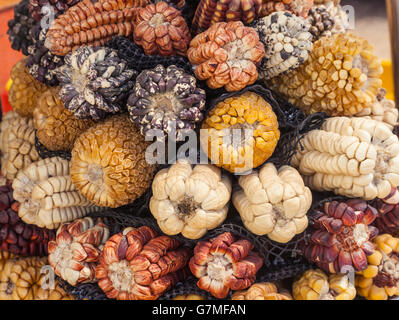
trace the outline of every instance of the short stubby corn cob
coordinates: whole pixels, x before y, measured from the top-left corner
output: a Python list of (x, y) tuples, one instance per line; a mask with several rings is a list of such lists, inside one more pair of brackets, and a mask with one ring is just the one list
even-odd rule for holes
[(243, 290), (248, 288), (255, 282), (257, 273), (263, 264), (263, 260), (258, 253), (254, 251), (254, 244), (245, 239), (237, 239), (231, 232), (225, 232), (207, 241), (199, 241), (194, 249), (194, 254), (189, 263), (190, 270), (195, 277), (198, 278), (197, 286), (201, 289), (207, 291), (217, 298), (222, 299), (226, 298), (231, 290)]
[(175, 239), (165, 236), (160, 236), (150, 228), (145, 225), (136, 229), (132, 228), (126, 228), (120, 233), (113, 235), (105, 244), (100, 256), (99, 264), (96, 269), (96, 277), (98, 280), (98, 284), (108, 297), (120, 300), (156, 300), (166, 291), (173, 287), (179, 282), (183, 282), (189, 274), (187, 266), (191, 253), (191, 249), (181, 245), (181, 243)]
[(3, 175), (9, 180), (13, 180), (20, 171), (32, 163), (41, 159), (35, 148), (35, 132), (32, 119), (19, 116), (16, 112), (11, 112), (5, 117), (1, 123), (0, 145), (1, 155), (1, 170)]
[(395, 101), (387, 99), (386, 98), (387, 93), (386, 89), (381, 88), (378, 91), (376, 99), (370, 106), (364, 109), (359, 113), (354, 116), (361, 117), (365, 117), (382, 122), (388, 126), (391, 131), (398, 123), (399, 111), (396, 107)]
[(272, 240), (281, 243), (286, 243), (292, 239), (295, 235), (303, 232), (308, 227), (308, 219), (306, 214), (312, 203), (312, 194), (309, 188), (305, 186), (302, 178), (296, 169), (289, 166), (282, 166), (278, 171), (272, 163), (266, 163), (258, 172), (254, 172), (248, 175), (240, 176), (238, 181), (241, 188), (234, 192), (232, 198), (233, 204), (239, 213), (246, 228), (256, 235), (266, 235)]
[(38, 100), (38, 104), (33, 113), (34, 119), (34, 125), (37, 137), (42, 144), (48, 149), (54, 151), (71, 151), (73, 147), (74, 142), (81, 134), (95, 123), (92, 119), (77, 119), (72, 112), (64, 107), (64, 103), (60, 99), (58, 95), (59, 87), (55, 87), (49, 89), (42, 94)]

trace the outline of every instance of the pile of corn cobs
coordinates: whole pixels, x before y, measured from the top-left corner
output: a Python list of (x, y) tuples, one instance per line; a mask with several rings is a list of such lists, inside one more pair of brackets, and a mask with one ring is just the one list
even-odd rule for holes
[[(154, 300), (191, 278), (196, 278), (196, 289), (214, 297), (244, 300), (317, 300), (388, 299), (399, 294), (399, 140), (392, 130), (397, 126), (398, 113), (394, 102), (386, 99), (381, 79), (382, 68), (368, 41), (351, 34), (346, 15), (338, 1), (288, 0), (179, 0), (83, 0), (47, 1), (24, 0), (15, 7), (15, 18), (8, 23), (11, 47), (28, 56), (14, 65), (8, 99), (14, 110), (4, 116), (0, 128), (1, 171), (0, 202), (0, 288), (0, 297), (8, 299), (71, 299), (58, 284), (54, 289), (39, 290), (40, 268), (48, 263), (59, 278), (73, 286), (87, 284), (98, 285), (108, 298), (124, 300)], [(307, 115), (322, 113), (327, 119), (321, 127), (306, 133), (290, 162), (279, 168), (267, 160), (273, 156), (282, 134), (274, 101), (264, 91), (271, 90)], [(270, 263), (257, 243), (256, 236), (287, 247), (295, 236), (302, 237), (300, 257), (314, 267), (282, 284), (259, 281)], [(184, 142), (187, 136), (194, 135), (211, 164), (195, 164), (193, 158), (170, 161), (162, 170), (148, 159), (155, 154), (147, 135), (159, 136), (160, 146)], [(103, 211), (117, 209), (131, 215), (128, 205), (150, 194), (146, 216), (158, 226), (126, 227), (118, 233), (100, 217)], [(247, 239), (230, 231), (206, 236), (225, 222), (228, 215), (234, 215), (254, 238)], [(311, 204), (316, 192), (338, 197)], [(31, 276), (22, 289), (17, 281), (25, 269)], [(235, 129), (246, 136), (235, 141), (227, 140)], [(202, 297), (188, 293), (175, 299), (194, 299)], [(55, 18), (45, 23), (49, 9)], [(351, 272), (355, 274), (354, 284), (349, 280)]]

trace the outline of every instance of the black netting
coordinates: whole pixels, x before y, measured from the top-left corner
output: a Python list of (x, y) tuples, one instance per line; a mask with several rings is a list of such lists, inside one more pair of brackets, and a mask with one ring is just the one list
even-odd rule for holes
[(186, 281), (182, 283), (182, 282), (178, 283), (175, 287), (163, 294), (159, 299), (160, 300), (171, 300), (177, 296), (182, 295), (186, 295), (193, 294), (198, 295), (203, 297), (207, 300), (216, 300), (216, 298), (212, 296), (209, 292), (202, 290), (198, 288), (197, 283), (198, 279), (195, 278), (191, 276), (190, 277), (186, 279)]
[(109, 300), (99, 286), (95, 283), (81, 284), (75, 287), (71, 285), (62, 279), (57, 277), (61, 287), (69, 294), (73, 296), (75, 300)]
[(70, 160), (71, 158), (71, 154), (70, 152), (62, 151), (52, 151), (46, 148), (39, 140), (36, 135), (35, 140), (35, 147), (40, 157), (43, 159), (54, 157), (60, 157), (64, 159)]
[(307, 214), (309, 222), (309, 227), (305, 230), (304, 235), (297, 243), (298, 255), (302, 256), (305, 248), (309, 243), (311, 235), (314, 231), (313, 226), (315, 219), (316, 214), (317, 216), (317, 210), (322, 210), (325, 203), (334, 201), (338, 201), (340, 202), (349, 200), (349, 198), (344, 197), (335, 195), (331, 192), (316, 192), (312, 191), (312, 205), (310, 209)]
[(113, 49), (117, 50), (120, 58), (124, 59), (128, 63), (128, 67), (135, 70), (139, 73), (144, 70), (148, 69), (152, 69), (160, 64), (166, 67), (171, 65), (175, 65), (181, 68), (188, 73), (193, 74), (192, 67), (188, 59), (181, 56), (172, 56), (146, 55), (141, 47), (137, 45), (131, 40), (124, 37), (118, 36), (113, 38), (105, 44), (105, 46)]
[[(81, 284), (75, 287), (70, 285), (70, 284), (60, 278), (57, 278), (61, 286), (67, 293), (71, 295), (77, 300), (110, 300), (96, 283)], [(171, 300), (177, 296), (182, 295), (195, 294), (203, 297), (207, 300), (216, 300), (213, 296), (207, 292), (198, 288), (196, 284), (198, 280), (191, 276), (184, 282), (179, 282), (175, 287), (168, 291), (163, 294), (158, 300)]]
[(149, 202), (152, 195), (152, 191), (151, 187), (149, 188), (148, 188), (144, 194), (133, 202), (124, 206), (116, 208), (113, 210), (119, 213), (122, 213), (123, 216), (127, 214), (131, 216), (141, 217), (148, 216), (149, 208)]
[[(271, 240), (266, 236), (257, 236), (246, 229), (239, 220), (240, 219), (238, 213), (236, 213), (235, 223), (226, 223), (215, 229), (209, 231), (201, 240), (207, 240), (216, 236), (224, 232), (230, 232), (236, 236), (250, 240), (254, 245), (255, 249), (264, 260), (264, 273), (268, 273), (269, 268), (278, 268), (289, 267), (296, 263), (302, 256), (300, 248), (300, 244), (308, 239), (309, 235), (305, 232), (295, 237), (287, 243), (283, 244)], [(235, 211), (234, 207), (232, 210)]]
[[(293, 278), (301, 274), (314, 266), (304, 261), (298, 261), (287, 266), (276, 268), (267, 268), (263, 267), (258, 273), (256, 283), (261, 282), (280, 281)], [(69, 294), (73, 295), (76, 300), (110, 300), (96, 283), (82, 284), (75, 287), (72, 286), (62, 279), (58, 278), (59, 281), (63, 289)], [(171, 300), (177, 296), (193, 294), (201, 296), (208, 300), (218, 300), (208, 292), (198, 288), (197, 283), (198, 279), (190, 275), (184, 282), (180, 282), (174, 287), (162, 295), (158, 300)], [(233, 292), (231, 291), (226, 299), (230, 299)]]
[(276, 148), (273, 154), (268, 161), (274, 163), (277, 167), (281, 167), (283, 165), (289, 165), (292, 157), (296, 152), (297, 149), (306, 133), (320, 128), (323, 123), (325, 119), (324, 113), (316, 113), (305, 118), (298, 126), (294, 127), (290, 130), (282, 134), (280, 138)]
[[(200, 241), (208, 240), (226, 232), (230, 232), (237, 237), (249, 239), (254, 245), (255, 249), (264, 259), (264, 265), (257, 274), (257, 279), (264, 281), (275, 281), (293, 277), (307, 269), (310, 265), (304, 261), (301, 252), (301, 244), (306, 243), (309, 237), (308, 231), (294, 237), (290, 242), (283, 244), (272, 241), (266, 236), (257, 236), (248, 231), (243, 225), (239, 214), (231, 203), (229, 212), (224, 224), (208, 232), (203, 238), (195, 240), (187, 239), (180, 235), (172, 236), (183, 244), (192, 248)], [(232, 96), (250, 90), (259, 94), (270, 103), (278, 117), (281, 133), (281, 137), (278, 147), (270, 160), (277, 166), (288, 164), (293, 153), (298, 146), (303, 135), (311, 130), (320, 128), (325, 118), (324, 114), (316, 114), (307, 118), (303, 113), (275, 95), (272, 91), (259, 85), (253, 85), (238, 93), (224, 93), (209, 104), (212, 109), (218, 102)], [(127, 227), (137, 227), (146, 225), (162, 233), (149, 209), (149, 202), (152, 195), (151, 187), (144, 195), (129, 205), (119, 208), (91, 214), (92, 217), (101, 217), (110, 228), (111, 234), (120, 232)], [(166, 293), (160, 299), (169, 299), (181, 294), (199, 294), (211, 299), (209, 295), (198, 289), (195, 279), (191, 278), (179, 284)], [(95, 284), (80, 286), (74, 289), (75, 295), (90, 298), (86, 295), (97, 295), (99, 287)], [(168, 166), (163, 164), (160, 169)], [(236, 182), (236, 177), (231, 178)]]

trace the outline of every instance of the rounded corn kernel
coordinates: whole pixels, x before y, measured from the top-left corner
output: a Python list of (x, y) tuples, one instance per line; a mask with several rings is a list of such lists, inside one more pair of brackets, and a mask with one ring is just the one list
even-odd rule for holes
[(74, 142), (78, 136), (91, 126), (94, 125), (94, 121), (76, 118), (71, 111), (64, 108), (64, 105), (58, 96), (59, 87), (47, 89), (38, 99), (38, 104), (33, 113), (34, 119), (34, 126), (36, 130), (36, 134), (40, 142), (48, 149), (54, 151), (60, 150), (64, 151), (68, 151), (72, 150)]
[(12, 83), (9, 92), (9, 101), (14, 111), (18, 113), (21, 117), (32, 117), (34, 108), (36, 107), (38, 99), (42, 93), (46, 91), (49, 88), (47, 86), (36, 80), (30, 75), (29, 71), (26, 67), (27, 58), (24, 58), (13, 66), (10, 77), (11, 77)]
[[(271, 106), (260, 96), (253, 92), (247, 91), (247, 92), (225, 100), (219, 103), (209, 112), (208, 116), (203, 123), (201, 133), (201, 145), (203, 149), (214, 164), (231, 172), (244, 172), (260, 166), (272, 155), (280, 137), (280, 133), (278, 126), (277, 117), (273, 111)], [(222, 118), (228, 115), (229, 117)]]

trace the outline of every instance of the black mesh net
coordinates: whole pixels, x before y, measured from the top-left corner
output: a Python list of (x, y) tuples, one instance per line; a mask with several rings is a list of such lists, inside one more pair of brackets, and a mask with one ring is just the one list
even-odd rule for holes
[[(110, 300), (96, 283), (81, 284), (75, 287), (70, 285), (70, 284), (60, 278), (57, 278), (61, 286), (67, 293), (71, 295), (77, 300)], [(203, 297), (207, 300), (216, 300), (213, 296), (207, 292), (198, 288), (197, 284), (197, 279), (191, 276), (184, 282), (179, 282), (175, 287), (168, 291), (157, 300), (171, 300), (177, 296), (181, 295), (185, 295), (194, 294)]]
[(193, 71), (191, 65), (187, 59), (181, 56), (168, 56), (150, 55), (146, 55), (141, 47), (137, 45), (131, 40), (124, 37), (118, 36), (113, 38), (105, 44), (105, 46), (113, 49), (117, 50), (120, 58), (124, 59), (127, 63), (129, 68), (138, 71), (139, 73), (144, 70), (154, 68), (160, 64), (166, 67), (171, 65), (175, 65), (181, 68), (188, 73), (193, 74)]
[(120, 232), (124, 229), (128, 227), (132, 227), (136, 228), (142, 226), (147, 226), (160, 233), (161, 232), (155, 220), (151, 217), (141, 217), (130, 215), (128, 211), (125, 211), (124, 213), (113, 210), (108, 210), (106, 211), (91, 213), (89, 216), (93, 218), (99, 218), (109, 227), (111, 236), (112, 235)]
[(116, 223), (123, 224), (123, 216), (128, 214), (129, 216), (142, 217), (148, 216), (149, 210), (149, 202), (152, 195), (152, 191), (149, 187), (144, 194), (133, 202), (127, 205), (120, 207), (114, 209), (114, 211), (122, 214), (121, 219), (122, 217), (122, 222), (116, 221), (115, 220)]
[(39, 140), (36, 135), (35, 140), (35, 147), (40, 157), (43, 159), (54, 157), (60, 157), (69, 160), (71, 159), (71, 154), (70, 152), (62, 151), (52, 151), (46, 148)]
[[(258, 236), (250, 232), (243, 226), (239, 215), (235, 208), (231, 206), (228, 216), (224, 223), (215, 229), (208, 231), (204, 237), (194, 240), (186, 238), (180, 235), (172, 236), (183, 244), (192, 248), (200, 241), (206, 241), (219, 235), (225, 232), (230, 232), (238, 238), (243, 238), (247, 239), (253, 243), (256, 250), (264, 260), (265, 267), (280, 267), (289, 265), (297, 260), (301, 258), (301, 253), (298, 245), (308, 237), (307, 231), (293, 238), (290, 242), (283, 244), (272, 241), (266, 236)], [(132, 206), (124, 209), (109, 210), (101, 212), (97, 212), (90, 215), (94, 218), (101, 217), (110, 228), (111, 235), (120, 232), (127, 227), (136, 227), (144, 225), (148, 226), (157, 231), (161, 234), (162, 233), (156, 221), (152, 216), (147, 205), (142, 210), (142, 216), (137, 216), (134, 211), (132, 213)]]

